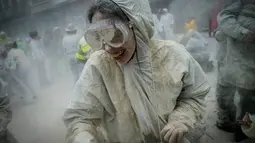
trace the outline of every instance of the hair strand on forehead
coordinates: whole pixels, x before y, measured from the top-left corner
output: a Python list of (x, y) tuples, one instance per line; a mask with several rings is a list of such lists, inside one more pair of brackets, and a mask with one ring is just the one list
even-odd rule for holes
[(89, 22), (92, 23), (92, 19), (95, 13), (98, 12), (99, 12), (105, 15), (105, 16), (110, 18), (111, 17), (116, 17), (125, 22), (128, 22), (129, 20), (125, 13), (124, 13), (120, 7), (111, 0), (96, 0), (89, 9), (88, 12), (88, 16), (87, 14)]

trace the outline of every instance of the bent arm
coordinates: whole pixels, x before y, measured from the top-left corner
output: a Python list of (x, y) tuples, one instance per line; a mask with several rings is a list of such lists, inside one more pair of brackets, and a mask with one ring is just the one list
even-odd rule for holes
[(219, 14), (217, 18), (219, 24), (220, 30), (221, 30), (228, 36), (241, 41), (248, 42), (250, 41), (246, 41), (246, 37), (249, 36), (250, 36), (251, 32), (249, 29), (247, 29), (240, 24), (237, 20), (237, 18), (239, 14), (242, 9), (242, 3), (239, 1), (238, 1), (228, 7), (221, 12)]
[(185, 124), (186, 126), (190, 128), (194, 128), (195, 123), (196, 123), (202, 120), (205, 109), (204, 99), (208, 92), (209, 92), (210, 88), (209, 84), (206, 78), (205, 74), (199, 65), (194, 59), (190, 57), (190, 59), (188, 63), (188, 72), (184, 74), (183, 79), (183, 88), (181, 93), (177, 100), (177, 103), (173, 113), (170, 114), (168, 122), (177, 121), (178, 121)]
[(63, 120), (68, 129), (66, 139), (66, 143), (99, 143), (100, 134), (97, 130), (98, 125), (100, 121), (103, 117), (104, 108), (103, 106), (97, 97), (101, 96), (106, 93), (105, 89), (100, 82), (100, 76), (96, 71), (91, 69), (89, 66), (85, 66), (85, 68), (80, 78), (76, 84), (74, 91), (73, 98), (70, 103), (64, 114)]

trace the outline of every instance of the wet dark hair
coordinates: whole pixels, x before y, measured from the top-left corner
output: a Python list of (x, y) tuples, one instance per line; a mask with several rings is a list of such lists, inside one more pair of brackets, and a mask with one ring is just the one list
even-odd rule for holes
[(35, 38), (38, 36), (38, 32), (36, 31), (31, 31), (30, 33), (29, 31), (29, 36), (34, 39)]
[(129, 21), (128, 17), (126, 15), (118, 5), (111, 0), (96, 0), (96, 2), (95, 0), (90, 8), (89, 8), (87, 17), (88, 17), (89, 22), (92, 23), (92, 19), (94, 15), (96, 12), (100, 12), (100, 13), (104, 14), (109, 17), (116, 17), (120, 18), (120, 20), (127, 22)]
[(11, 48), (18, 49), (18, 46), (17, 41), (14, 41), (13, 43), (13, 47)]
[(19, 48), (18, 47), (17, 42), (12, 40), (12, 39), (7, 42), (9, 43), (7, 43), (3, 46), (7, 49)]

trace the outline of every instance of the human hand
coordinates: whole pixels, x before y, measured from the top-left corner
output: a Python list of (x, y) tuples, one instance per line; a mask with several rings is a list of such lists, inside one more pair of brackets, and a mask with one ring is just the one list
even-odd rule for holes
[(85, 132), (81, 132), (79, 133), (78, 133), (73, 142), (74, 143), (98, 143), (98, 142), (95, 138), (95, 137), (90, 134), (91, 133)]
[(178, 122), (172, 122), (170, 123), (169, 123), (164, 127), (160, 133), (163, 138), (165, 142), (170, 143), (182, 143), (184, 140), (184, 136), (188, 133), (188, 129), (187, 126), (182, 123)]
[(251, 116), (252, 115), (247, 112), (243, 118), (243, 119), (238, 121), (239, 124), (243, 126), (247, 126), (250, 127), (252, 123)]
[(255, 33), (251, 31), (246, 31), (248, 32), (245, 32), (244, 36), (245, 34), (244, 39), (244, 40), (248, 42), (255, 42)]

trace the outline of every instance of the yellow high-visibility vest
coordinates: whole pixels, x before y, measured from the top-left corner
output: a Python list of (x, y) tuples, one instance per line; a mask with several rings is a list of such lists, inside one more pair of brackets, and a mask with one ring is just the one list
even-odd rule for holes
[(86, 43), (88, 42), (86, 42), (84, 37), (82, 37), (79, 42), (78, 52), (77, 50), (76, 55), (76, 57), (79, 61), (84, 62), (86, 62), (87, 58), (88, 59), (91, 49), (91, 47)]

